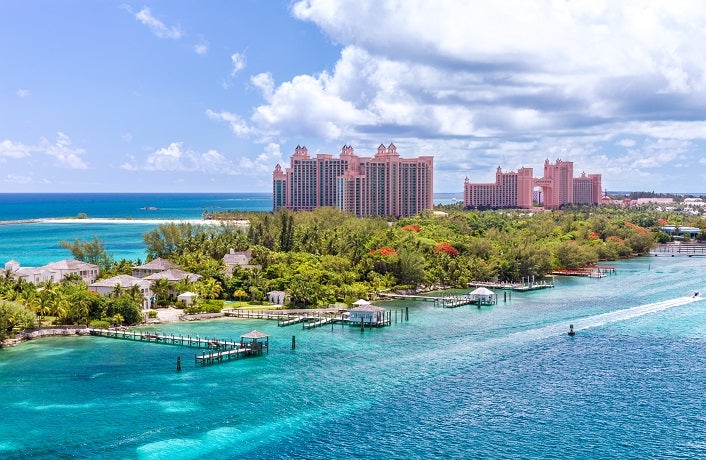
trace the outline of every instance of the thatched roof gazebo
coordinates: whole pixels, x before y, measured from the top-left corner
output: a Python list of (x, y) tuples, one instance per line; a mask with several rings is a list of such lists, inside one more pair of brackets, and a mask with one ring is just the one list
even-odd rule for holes
[(250, 353), (252, 354), (256, 353), (261, 354), (264, 347), (269, 353), (269, 335), (257, 330), (250, 331), (252, 332), (241, 335), (241, 346), (249, 350)]

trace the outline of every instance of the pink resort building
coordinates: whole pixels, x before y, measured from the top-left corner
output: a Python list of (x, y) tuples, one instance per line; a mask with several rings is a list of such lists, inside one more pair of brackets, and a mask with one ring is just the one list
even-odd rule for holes
[(582, 172), (579, 177), (573, 177), (573, 162), (558, 160), (553, 164), (545, 160), (543, 178), (533, 178), (533, 168), (521, 168), (517, 171), (502, 172), (501, 167), (497, 167), (495, 183), (473, 183), (466, 177), (464, 187), (464, 203), (466, 207), (479, 208), (516, 208), (529, 209), (536, 203), (550, 209), (557, 209), (566, 204), (600, 204), (602, 195), (600, 174), (586, 174)]
[(433, 207), (433, 157), (401, 158), (394, 143), (386, 147), (381, 144), (373, 157), (360, 157), (355, 154), (353, 147), (344, 145), (337, 159), (329, 154), (318, 154), (311, 158), (306, 147), (297, 146), (288, 166), (284, 171), (278, 163), (273, 172), (273, 211), (283, 208), (294, 210), (309, 210), (324, 206), (334, 207), (359, 216), (411, 216)]

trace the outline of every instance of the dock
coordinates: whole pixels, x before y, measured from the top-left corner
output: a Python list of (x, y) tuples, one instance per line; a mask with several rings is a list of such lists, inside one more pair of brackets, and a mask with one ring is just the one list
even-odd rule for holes
[(195, 364), (202, 365), (221, 363), (224, 359), (228, 360), (251, 356), (262, 355), (263, 349), (269, 351), (269, 336), (256, 330), (242, 336), (239, 342), (227, 339), (209, 338), (197, 336), (169, 335), (156, 332), (136, 331), (110, 329), (88, 328), (90, 335), (116, 339), (129, 340), (149, 343), (181, 346), (195, 348), (204, 348), (209, 350), (195, 356)]
[(521, 292), (545, 289), (554, 287), (553, 281), (547, 281), (543, 280), (541, 281), (519, 282), (474, 282), (468, 283), (469, 286), (474, 287), (485, 287), (490, 289), (509, 290)]
[(607, 266), (592, 265), (584, 267), (575, 269), (570, 269), (556, 270), (551, 273), (555, 275), (568, 276), (577, 276), (593, 278), (601, 278), (606, 276), (609, 274), (615, 274), (615, 267)]
[(654, 256), (667, 255), (685, 255), (689, 257), (697, 257), (706, 256), (706, 244), (700, 243), (668, 243), (664, 244), (659, 244), (649, 252)]
[(174, 345), (196, 348), (227, 348), (231, 349), (240, 346), (240, 342), (225, 339), (207, 338), (198, 336), (179, 336), (163, 334), (156, 332), (122, 330), (89, 328), (90, 335), (112, 338), (137, 341), (150, 343)]

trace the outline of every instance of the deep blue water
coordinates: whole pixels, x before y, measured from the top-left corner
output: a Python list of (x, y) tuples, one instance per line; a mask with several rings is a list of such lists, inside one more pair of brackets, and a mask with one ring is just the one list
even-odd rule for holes
[[(516, 294), (492, 307), (441, 309), (424, 302), (391, 302), (384, 305), (398, 312), (408, 306), (411, 319), (377, 331), (337, 326), (304, 331), (298, 326), (279, 328), (273, 320), (228, 320), (160, 325), (158, 329), (167, 333), (235, 338), (255, 328), (271, 335), (271, 349), (268, 355), (201, 368), (193, 364), (193, 349), (89, 337), (40, 339), (0, 353), (0, 457), (10, 459), (99, 458), (150, 459), (392, 458), (571, 459), (622, 458), (706, 458), (706, 302), (691, 297), (694, 291), (705, 292), (706, 258), (647, 257), (616, 263), (617, 274), (602, 279), (560, 278), (555, 289)], [(569, 323), (576, 325), (577, 336), (566, 336)], [(182, 372), (175, 371), (176, 356), (183, 356)], [(297, 349), (291, 350), (291, 336), (296, 335)]]

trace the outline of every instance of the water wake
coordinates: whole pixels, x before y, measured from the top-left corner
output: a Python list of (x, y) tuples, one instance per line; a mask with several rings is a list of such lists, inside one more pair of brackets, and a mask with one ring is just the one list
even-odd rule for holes
[[(702, 296), (686, 296), (667, 300), (628, 308), (572, 320), (575, 331), (585, 330), (591, 328), (599, 327), (604, 325), (636, 318), (644, 315), (661, 311), (671, 308), (703, 300)], [(510, 335), (509, 338), (514, 339), (542, 339), (567, 333), (569, 324), (563, 323), (561, 324), (555, 324), (535, 329), (518, 332)], [(494, 339), (506, 341), (508, 337)]]

